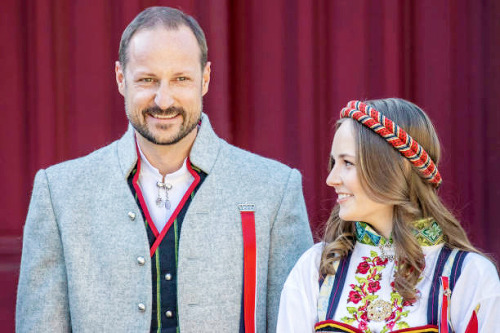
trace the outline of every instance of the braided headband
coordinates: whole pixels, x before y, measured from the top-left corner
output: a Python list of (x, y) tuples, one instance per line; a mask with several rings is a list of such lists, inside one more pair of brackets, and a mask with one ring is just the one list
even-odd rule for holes
[(412, 163), (423, 178), (435, 187), (439, 187), (442, 181), (440, 174), (435, 164), (425, 150), (408, 134), (391, 120), (373, 108), (359, 101), (350, 101), (345, 108), (341, 109), (340, 118), (351, 118), (372, 130), (383, 138)]

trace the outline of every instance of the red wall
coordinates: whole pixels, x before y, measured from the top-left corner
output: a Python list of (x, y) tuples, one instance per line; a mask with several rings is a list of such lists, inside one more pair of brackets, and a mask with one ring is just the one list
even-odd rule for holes
[(298, 168), (304, 176), (304, 188), (311, 224), (315, 231), (328, 214), (334, 194), (324, 183), (333, 125), (341, 108), (349, 100), (397, 96), (411, 100), (425, 109), (434, 121), (443, 144), (444, 156), (440, 168), (444, 181), (441, 192), (449, 206), (458, 214), (476, 245), (500, 259), (500, 232), (497, 221), (500, 216), (500, 164), (499, 113), (496, 98), (500, 92), (500, 3), (496, 1), (374, 0), (268, 0), (234, 1), (226, 0), (138, 1), (3, 0), (0, 5), (0, 35), (3, 41), (0, 53), (0, 107), (2, 118), (0, 133), (0, 182), (3, 194), (0, 199), (0, 331), (13, 332), (15, 294), (21, 247), (21, 235), (35, 171), (55, 163), (83, 155), (119, 137), (126, 129), (123, 101), (116, 89), (113, 70), (121, 34), (127, 23), (144, 7), (159, 4), (177, 7), (195, 16), (207, 33), (212, 72), (211, 89), (203, 104), (217, 132), (232, 143)]

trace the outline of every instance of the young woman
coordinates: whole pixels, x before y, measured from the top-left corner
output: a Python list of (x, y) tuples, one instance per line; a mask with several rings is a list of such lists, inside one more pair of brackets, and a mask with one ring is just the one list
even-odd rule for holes
[(441, 179), (437, 166), (440, 155), (440, 147), (437, 135), (429, 118), (418, 106), (401, 99), (386, 99), (363, 102), (351, 101), (341, 112), (331, 150), (330, 172), (325, 182), (336, 190), (338, 198), (327, 224), (323, 242), (316, 244), (301, 257), (287, 279), (281, 297), (277, 332), (285, 332), (500, 332), (500, 282), (495, 265), (472, 246), (459, 222), (443, 204), (437, 194)]

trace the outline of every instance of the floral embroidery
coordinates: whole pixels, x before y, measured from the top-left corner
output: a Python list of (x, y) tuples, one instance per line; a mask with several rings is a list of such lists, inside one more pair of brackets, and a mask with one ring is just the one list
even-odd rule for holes
[[(342, 321), (351, 325), (356, 322), (357, 328), (366, 332), (372, 333), (367, 324), (371, 321), (368, 315), (368, 308), (371, 303), (379, 299), (379, 296), (375, 294), (381, 289), (380, 282), (382, 278), (382, 271), (388, 263), (388, 259), (381, 259), (376, 251), (370, 251), (370, 257), (362, 257), (363, 261), (358, 264), (355, 277), (358, 284), (350, 284), (351, 290), (348, 295), (347, 305), (351, 303), (357, 306), (348, 306), (347, 309), (350, 315), (341, 318)], [(389, 332), (395, 329), (400, 329), (407, 328), (410, 326), (402, 319), (408, 316), (409, 310), (404, 311), (404, 308), (414, 305), (413, 303), (404, 301), (395, 290), (393, 281), (391, 284), (392, 289), (390, 302), (392, 309), (391, 313), (384, 319), (385, 325), (381, 333)]]
[[(442, 230), (438, 223), (432, 218), (424, 218), (413, 222), (413, 233), (420, 245), (427, 246), (433, 246), (444, 242), (444, 235)], [(364, 222), (357, 221), (355, 224), (355, 228), (356, 238), (358, 242), (365, 244), (377, 246), (386, 244), (387, 242), (392, 243), (392, 239), (388, 240), (381, 236), (368, 224)]]
[(436, 221), (431, 218), (424, 219), (418, 220), (414, 222), (414, 227), (413, 232), (418, 242), (423, 245), (430, 246), (438, 244), (444, 242), (444, 235), (441, 228)]

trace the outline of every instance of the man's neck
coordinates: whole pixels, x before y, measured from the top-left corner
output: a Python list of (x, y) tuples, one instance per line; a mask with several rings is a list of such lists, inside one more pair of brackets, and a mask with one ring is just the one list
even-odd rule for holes
[(142, 152), (152, 166), (158, 169), (162, 176), (172, 173), (180, 169), (184, 161), (188, 157), (197, 134), (197, 129), (195, 129), (180, 141), (171, 145), (161, 145), (155, 144), (147, 140), (140, 135), (136, 133), (137, 142)]

